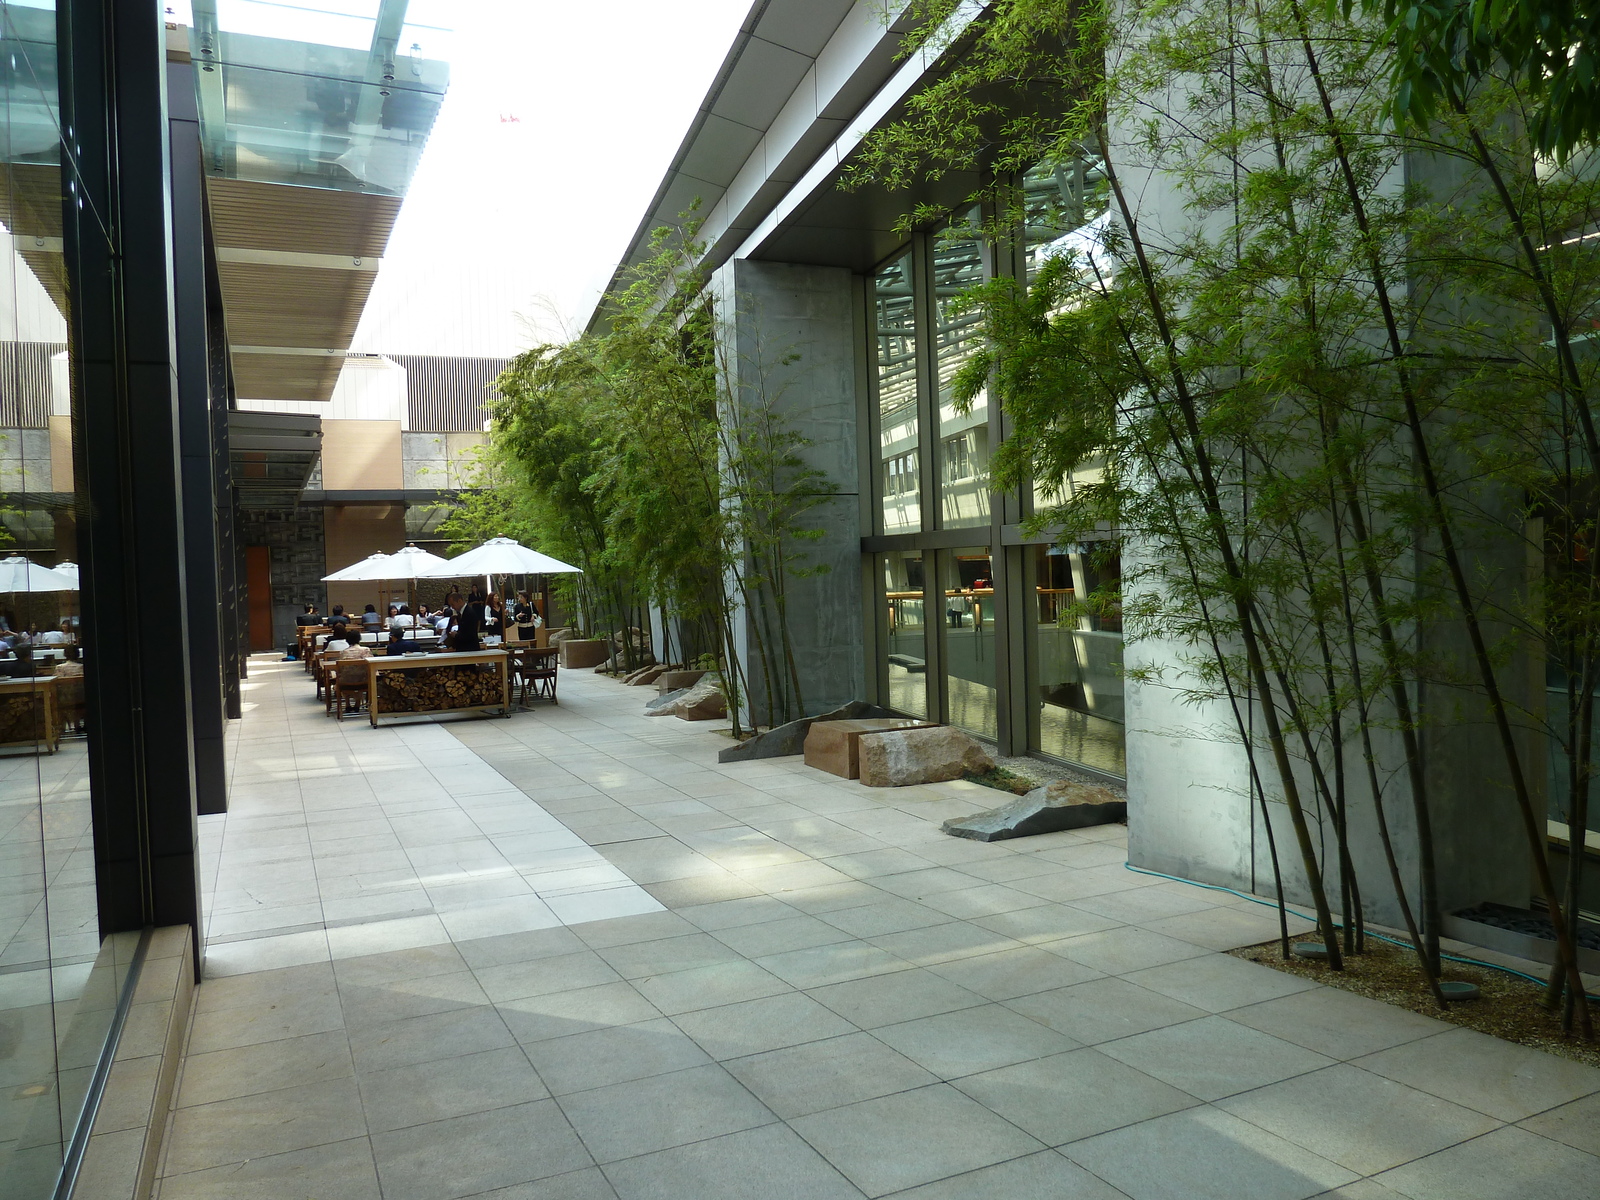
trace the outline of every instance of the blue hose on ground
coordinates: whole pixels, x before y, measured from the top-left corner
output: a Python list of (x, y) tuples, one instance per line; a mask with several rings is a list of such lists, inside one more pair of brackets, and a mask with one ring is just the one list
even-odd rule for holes
[[(1126, 861), (1124, 867), (1133, 872), (1205, 889), (1227, 893), (1256, 904), (1275, 909), (1279, 906), (1276, 902), (1251, 895), (1224, 886), (1206, 884), (1134, 866)], [(1441, 952), (1440, 957), (1448, 961), (1471, 965), (1502, 972), (1544, 986), (1548, 981), (1521, 971), (1498, 964)], [(1407, 949), (1413, 948), (1409, 942), (1367, 930), (1364, 935)], [(1301, 919), (1315, 922), (1315, 918), (1285, 905), (1285, 911)], [(1600, 996), (1589, 994), (1585, 998), (1592, 1003), (1600, 1003)], [(1344, 928), (1336, 923), (1336, 928)]]

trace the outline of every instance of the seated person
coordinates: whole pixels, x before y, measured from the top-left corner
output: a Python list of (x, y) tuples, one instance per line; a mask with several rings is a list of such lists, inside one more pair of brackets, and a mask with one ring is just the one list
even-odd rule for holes
[(376, 631), (383, 625), (383, 618), (377, 613), (375, 605), (367, 604), (361, 617), (361, 623), (363, 631)]
[(70, 644), (65, 650), (65, 659), (57, 665), (55, 673), (57, 678), (83, 677), (84, 671), (78, 647)]
[(420, 644), (405, 637), (405, 630), (399, 627), (393, 627), (390, 631), (386, 654), (392, 656), (422, 652)]
[(33, 646), (25, 641), (20, 641), (13, 648), (13, 658), (0, 661), (0, 675), (15, 678), (32, 677), (35, 673), (35, 665), (33, 661)]
[(347, 636), (347, 642), (345, 647), (338, 655), (340, 661), (370, 658), (373, 652), (366, 646), (361, 644), (357, 636), (353, 633)]
[(37, 640), (38, 645), (53, 646), (62, 646), (70, 644), (72, 640), (71, 634), (64, 628), (44, 631)]
[(296, 617), (296, 626), (316, 626), (322, 624), (322, 618), (317, 612), (316, 604), (305, 604), (304, 612)]
[(326, 624), (336, 632), (342, 631), (349, 622), (342, 605), (335, 605), (327, 620)]

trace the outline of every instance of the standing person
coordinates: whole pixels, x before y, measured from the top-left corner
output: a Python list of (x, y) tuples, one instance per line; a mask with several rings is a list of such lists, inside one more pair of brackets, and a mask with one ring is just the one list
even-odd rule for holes
[(447, 595), (445, 606), (441, 609), (435, 625), (441, 639), (447, 647), (454, 648), (454, 638), (460, 612), (465, 603), (459, 591), (452, 591)]
[(470, 652), (482, 649), (482, 641), (486, 612), (486, 604), (482, 593), (475, 588), (470, 593), (465, 604), (460, 610), (455, 622), (455, 634), (452, 648), (459, 652)]
[(519, 639), (525, 641), (534, 641), (542, 621), (533, 606), (527, 591), (518, 591), (513, 613), (513, 619), (517, 625)]

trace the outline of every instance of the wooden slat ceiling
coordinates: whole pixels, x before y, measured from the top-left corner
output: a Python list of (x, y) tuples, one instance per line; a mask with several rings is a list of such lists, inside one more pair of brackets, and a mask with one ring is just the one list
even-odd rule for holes
[[(382, 256), (402, 201), (395, 197), (211, 177), (206, 181), (215, 242), (219, 248), (329, 255), (347, 259), (376, 259)], [(219, 271), (230, 343), (239, 346), (345, 351), (350, 344), (375, 277), (374, 271), (221, 261)], [(335, 356), (234, 354), (235, 387), (242, 398), (327, 402), (332, 394), (342, 360)]]
[(325, 400), (330, 398), (344, 361), (342, 357), (299, 354), (279, 355), (247, 353), (233, 355), (235, 382), (239, 396), (252, 399)]
[[(207, 184), (215, 241), (219, 249), (263, 250), (375, 260), (381, 258), (402, 202), (396, 197), (208, 177)], [(222, 261), (219, 270), (230, 343), (241, 346), (343, 351), (349, 346), (375, 278), (375, 271)], [(61, 171), (54, 165), (7, 164), (0, 171), (0, 217), (15, 236), (17, 249), (64, 315), (68, 312), (65, 261), (59, 250), (62, 230)], [(330, 400), (342, 360), (335, 356), (242, 354), (233, 356), (238, 395), (245, 398), (326, 402)], [(32, 247), (32, 238), (50, 239), (50, 246)]]
[[(63, 315), (68, 316), (65, 259), (58, 249), (63, 229), (61, 169), (53, 164), (8, 163), (0, 171), (0, 218), (14, 236), (16, 248)], [(49, 248), (33, 246), (32, 239), (52, 239)]]
[(217, 246), (325, 254), (353, 257), (379, 257), (383, 253), (402, 202), (398, 197), (236, 180), (213, 177), (206, 180)]
[(375, 278), (375, 272), (220, 261), (218, 265), (230, 342), (236, 346), (274, 346), (345, 350), (349, 345)]

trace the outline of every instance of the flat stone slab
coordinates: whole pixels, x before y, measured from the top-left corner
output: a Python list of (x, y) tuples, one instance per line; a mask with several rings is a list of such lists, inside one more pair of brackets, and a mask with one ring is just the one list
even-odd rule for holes
[(804, 760), (806, 765), (849, 779), (859, 778), (859, 746), (862, 735), (896, 730), (933, 727), (938, 723), (911, 718), (859, 718), (839, 720), (817, 720), (812, 723), (804, 742)]
[(1067, 781), (1058, 781), (1034, 790), (1011, 803), (964, 818), (947, 820), (942, 825), (943, 831), (953, 836), (988, 842), (1106, 824), (1126, 820), (1127, 804), (1106, 788)]
[(889, 710), (861, 701), (852, 701), (832, 711), (795, 720), (754, 736), (739, 744), (719, 750), (718, 758), (721, 763), (797, 755), (801, 754), (808, 731), (814, 722), (867, 717), (889, 717), (893, 715)]

